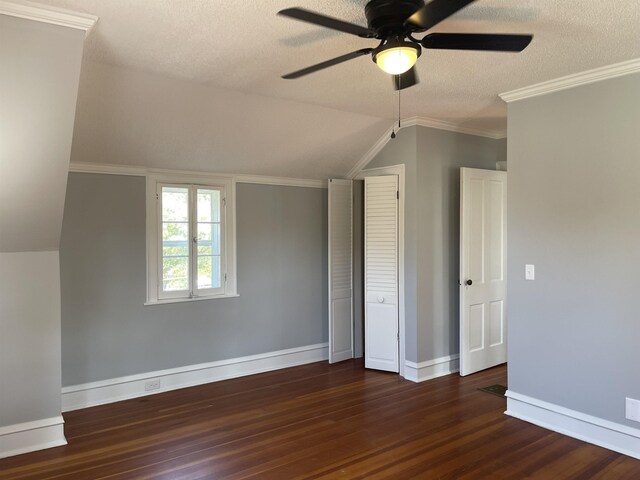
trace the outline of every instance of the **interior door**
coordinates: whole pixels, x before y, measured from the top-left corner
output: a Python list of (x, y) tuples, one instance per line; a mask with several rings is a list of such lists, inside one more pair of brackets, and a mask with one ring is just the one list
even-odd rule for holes
[(461, 200), (460, 291), (460, 374), (466, 375), (507, 362), (506, 270), (506, 214), (507, 172), (498, 171), (461, 168)]
[(364, 201), (365, 231), (365, 342), (365, 367), (375, 369), (395, 372), (399, 372), (398, 272), (398, 177), (394, 175), (365, 177), (365, 197)]
[(328, 243), (329, 315), (329, 362), (334, 363), (353, 358), (353, 321), (352, 288), (352, 184), (351, 180), (330, 179), (328, 183)]

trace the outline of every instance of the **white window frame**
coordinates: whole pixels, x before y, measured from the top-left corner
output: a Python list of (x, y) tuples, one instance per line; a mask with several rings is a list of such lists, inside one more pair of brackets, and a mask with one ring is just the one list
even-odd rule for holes
[[(238, 296), (237, 289), (236, 266), (235, 178), (231, 177), (219, 176), (158, 175), (148, 175), (146, 191), (147, 200), (146, 204), (147, 290), (147, 297), (145, 305), (150, 305), (232, 297)], [(222, 287), (218, 289), (196, 290), (195, 285), (191, 285), (191, 291), (169, 292), (161, 292), (161, 232), (162, 218), (160, 193), (163, 186), (206, 188), (217, 189), (222, 192), (221, 225), (222, 234), (221, 243), (221, 267)], [(196, 212), (193, 195), (190, 195), (190, 225), (194, 225)], [(192, 271), (194, 267), (194, 243), (189, 241), (189, 247)]]

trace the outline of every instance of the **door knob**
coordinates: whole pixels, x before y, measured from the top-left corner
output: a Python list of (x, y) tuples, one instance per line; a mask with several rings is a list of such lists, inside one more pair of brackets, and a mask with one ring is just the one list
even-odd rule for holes
[(471, 281), (473, 280), (469, 279), (466, 281), (466, 285), (469, 286), (471, 286), (473, 282)]
[(384, 303), (384, 297), (378, 296), (377, 299), (378, 302), (380, 303)]

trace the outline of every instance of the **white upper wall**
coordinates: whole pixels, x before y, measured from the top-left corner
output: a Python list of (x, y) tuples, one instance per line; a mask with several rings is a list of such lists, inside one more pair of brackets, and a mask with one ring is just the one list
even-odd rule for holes
[(84, 61), (82, 71), (72, 155), (72, 162), (91, 162), (189, 170), (321, 179), (344, 175), (390, 125), (391, 121), (292, 101), (254, 95), (104, 64)]
[(85, 31), (0, 14), (0, 129), (0, 252), (57, 250), (59, 244), (79, 77)]

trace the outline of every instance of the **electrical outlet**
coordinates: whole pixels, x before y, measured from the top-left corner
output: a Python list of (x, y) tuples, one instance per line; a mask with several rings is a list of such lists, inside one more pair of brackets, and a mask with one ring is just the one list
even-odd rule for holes
[(160, 389), (160, 379), (154, 379), (145, 382), (145, 391), (150, 391)]
[(629, 398), (627, 396), (626, 401), (626, 415), (625, 415), (627, 419), (635, 421), (640, 422), (640, 400)]

